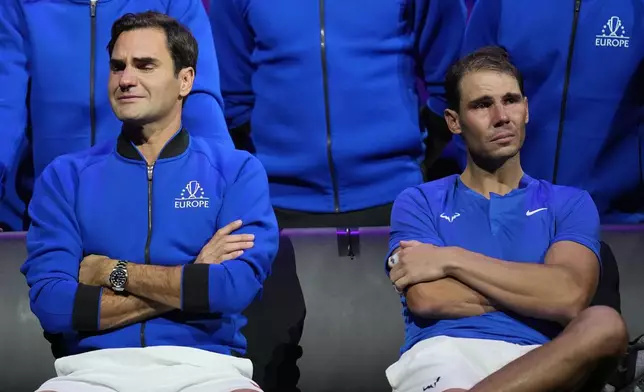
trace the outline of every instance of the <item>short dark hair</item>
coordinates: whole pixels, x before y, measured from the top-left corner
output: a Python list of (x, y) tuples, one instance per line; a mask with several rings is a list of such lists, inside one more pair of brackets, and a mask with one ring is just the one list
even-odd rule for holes
[(494, 71), (512, 76), (517, 80), (521, 92), (524, 96), (524, 87), (523, 78), (519, 70), (511, 63), (509, 54), (504, 48), (495, 46), (487, 46), (479, 49), (462, 58), (452, 65), (447, 73), (445, 82), (446, 96), (448, 108), (458, 112), (461, 98), (460, 84), (465, 75), (471, 72), (482, 71)]
[(173, 18), (165, 14), (153, 11), (148, 11), (140, 13), (129, 13), (116, 20), (112, 26), (111, 33), (111, 38), (107, 48), (110, 58), (116, 42), (119, 36), (123, 33), (129, 31), (148, 28), (155, 28), (161, 30), (165, 33), (167, 41), (167, 46), (173, 61), (175, 75), (177, 75), (182, 68), (192, 67), (196, 73), (196, 69), (198, 54), (198, 45), (197, 41), (188, 28), (183, 25)]

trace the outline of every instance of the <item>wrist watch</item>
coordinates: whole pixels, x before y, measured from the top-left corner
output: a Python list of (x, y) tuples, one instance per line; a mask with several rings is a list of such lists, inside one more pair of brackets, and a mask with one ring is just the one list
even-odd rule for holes
[(123, 292), (127, 283), (128, 278), (127, 261), (119, 260), (114, 268), (110, 274), (109, 279), (110, 288), (116, 292)]

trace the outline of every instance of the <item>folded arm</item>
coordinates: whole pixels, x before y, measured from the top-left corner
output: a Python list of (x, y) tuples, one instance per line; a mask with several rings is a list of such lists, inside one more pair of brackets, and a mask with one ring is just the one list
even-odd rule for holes
[[(402, 243), (404, 250), (399, 265), (395, 270), (396, 286), (401, 287), (418, 282), (437, 280), (446, 276), (458, 280), (499, 306), (529, 317), (553, 321), (565, 325), (589, 305), (598, 284), (600, 268), (599, 217), (595, 206), (587, 192), (568, 189), (569, 194), (561, 194), (551, 202), (555, 218), (555, 235), (542, 263), (534, 262), (515, 262), (502, 260), (456, 247), (439, 247), (424, 245), (408, 248), (410, 244)], [(515, 246), (528, 246), (519, 244)]]
[(596, 288), (599, 274), (599, 264), (596, 254), (585, 246), (571, 241), (561, 241), (552, 245), (547, 253), (544, 264), (510, 262), (489, 257), (460, 249), (451, 266), (447, 266), (447, 274), (498, 302), (502, 306), (525, 316), (553, 321), (565, 325), (589, 305)]
[(476, 316), (495, 311), (496, 309), (486, 297), (457, 280), (450, 278), (444, 278), (436, 281), (420, 283), (412, 286), (407, 290), (406, 296), (407, 304), (411, 312), (420, 317), (434, 319), (455, 319)]
[[(496, 310), (487, 298), (480, 293), (455, 279), (448, 277), (434, 281), (418, 283), (409, 287), (406, 291), (405, 296), (408, 309), (417, 316), (425, 318), (444, 319), (451, 319), (467, 317), (478, 315)], [(410, 188), (401, 193), (396, 200), (392, 210), (390, 248), (394, 249), (391, 254), (398, 253), (400, 241), (411, 240), (416, 240), (437, 246), (444, 246), (444, 242), (440, 237), (434, 225), (433, 216), (428, 202), (424, 194), (417, 188)]]
[[(254, 234), (254, 246), (244, 251), (240, 257), (217, 264), (191, 264), (173, 267), (129, 263), (128, 268), (128, 279), (125, 289), (128, 293), (157, 302), (171, 308), (200, 313), (241, 313), (252, 301), (261, 288), (276, 254), (279, 234), (276, 219), (271, 206), (268, 193), (268, 182), (263, 167), (254, 157), (248, 156), (234, 179), (225, 192), (223, 204), (218, 219), (220, 228), (224, 223), (241, 219), (244, 225), (237, 230), (238, 234)], [(109, 272), (116, 264), (116, 260), (107, 260), (101, 280), (106, 286)]]
[(453, 261), (447, 268), (448, 275), (455, 278), (497, 302), (502, 306), (526, 316), (554, 321), (565, 325), (588, 306), (597, 288), (600, 271), (600, 244), (599, 240), (600, 228), (599, 216), (595, 205), (588, 192), (569, 189), (567, 194), (561, 194), (552, 202), (555, 218), (555, 234), (544, 260), (543, 264), (510, 262), (459, 249)]
[[(125, 289), (125, 293), (115, 293), (110, 290), (109, 276), (119, 261), (102, 256), (92, 256), (84, 259), (81, 265), (81, 282), (96, 292), (87, 293), (88, 296), (100, 297), (101, 305), (101, 315), (112, 319), (116, 317), (118, 312), (117, 308), (121, 303), (126, 305), (133, 310), (133, 314), (125, 316), (125, 319), (141, 317), (138, 313), (152, 312), (151, 308), (161, 304), (168, 310), (181, 308), (182, 272), (183, 266), (163, 266), (128, 263), (128, 279)], [(93, 278), (88, 278), (83, 270), (87, 271), (87, 268), (94, 269)]]
[(83, 251), (78, 225), (74, 211), (77, 178), (67, 158), (59, 158), (46, 168), (35, 184), (33, 197), (28, 209), (32, 223), (27, 235), (27, 259), (21, 269), (28, 282), (31, 308), (46, 332), (53, 333), (90, 332), (118, 327), (151, 318), (168, 309), (152, 302), (132, 296), (116, 295), (108, 289), (79, 283), (79, 272)]
[(174, 309), (174, 308), (143, 298), (138, 297), (134, 295), (127, 295), (117, 294), (109, 289), (103, 288), (102, 290), (99, 320), (99, 331), (117, 328), (151, 319), (169, 311)]

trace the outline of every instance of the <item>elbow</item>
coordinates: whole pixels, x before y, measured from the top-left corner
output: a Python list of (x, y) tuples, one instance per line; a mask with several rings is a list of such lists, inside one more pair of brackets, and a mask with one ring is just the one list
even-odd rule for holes
[(220, 312), (226, 314), (240, 314), (248, 308), (260, 292), (266, 275), (261, 268), (256, 269), (246, 262), (239, 260), (234, 261), (222, 264), (222, 272), (219, 276), (221, 280), (219, 285), (213, 286), (215, 289), (211, 294), (211, 311)]
[(435, 316), (443, 313), (444, 304), (442, 304), (438, 301), (432, 299), (422, 295), (422, 293), (418, 288), (418, 286), (411, 286), (407, 292), (406, 297), (406, 303), (409, 311), (416, 316), (424, 318), (434, 318)]
[(52, 334), (71, 333), (78, 331), (96, 330), (98, 322), (98, 312), (101, 294), (100, 287), (84, 285), (64, 280), (50, 280), (32, 287), (30, 292), (31, 310), (38, 319), (44, 331)]
[(428, 310), (426, 306), (418, 299), (416, 295), (409, 295), (409, 292), (406, 298), (406, 302), (408, 310), (414, 315), (422, 317)]
[(71, 323), (68, 323), (58, 317), (49, 314), (45, 312), (36, 310), (33, 306), (32, 310), (38, 319), (43, 330), (45, 332), (52, 334), (63, 334), (71, 331)]
[(212, 292), (211, 301), (211, 310), (227, 314), (241, 314), (254, 301), (262, 286), (261, 279), (250, 265), (241, 261), (231, 262), (231, 263), (223, 268), (223, 274), (219, 275), (224, 279), (221, 285), (214, 286), (215, 290)]
[(224, 314), (240, 314), (246, 310), (254, 300), (259, 292), (260, 288), (259, 282), (258, 283), (246, 285), (235, 290), (228, 296), (229, 300), (222, 302), (220, 306), (215, 306), (215, 310)]
[(33, 313), (39, 321), (43, 331), (52, 334), (64, 334), (73, 332), (71, 315), (58, 314), (45, 308), (39, 304), (32, 302), (31, 305), (31, 309)]
[(432, 315), (436, 314), (436, 309), (433, 308), (426, 305), (408, 301), (407, 306), (408, 310), (414, 315), (418, 317), (425, 318), (431, 318)]
[(448, 311), (445, 304), (433, 303), (412, 303), (410, 306), (408, 301), (408, 308), (410, 312), (414, 315), (418, 317), (429, 319), (434, 319), (451, 318), (450, 314), (453, 313)]
[(589, 304), (589, 298), (579, 289), (573, 290), (563, 297), (564, 300), (560, 303), (557, 313), (554, 320), (563, 326), (567, 326), (570, 322), (579, 316), (581, 312), (587, 308)]

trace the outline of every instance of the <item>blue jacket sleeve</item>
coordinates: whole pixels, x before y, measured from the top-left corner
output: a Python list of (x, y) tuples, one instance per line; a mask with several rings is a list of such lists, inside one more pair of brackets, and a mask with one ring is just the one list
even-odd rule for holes
[(28, 71), (27, 45), (21, 1), (15, 0), (5, 0), (0, 8), (0, 122), (3, 130), (0, 134), (0, 201), (4, 195), (4, 178), (9, 166), (13, 164), (16, 159), (16, 153), (27, 124), (27, 111), (26, 102), (29, 76)]
[(255, 68), (251, 60), (251, 55), (254, 49), (254, 36), (244, 17), (245, 13), (245, 6), (238, 0), (211, 0), (209, 14), (213, 37), (218, 53), (222, 91), (225, 103), (225, 114), (229, 127), (233, 129), (249, 122), (254, 102), (254, 96), (251, 84), (251, 79)]
[(31, 308), (46, 332), (53, 333), (68, 333), (74, 331), (94, 331), (98, 328), (101, 287), (78, 284), (80, 263), (83, 257), (83, 249), (74, 210), (75, 200), (76, 178), (68, 161), (59, 158), (47, 167), (36, 182), (32, 199), (29, 206), (29, 212), (32, 222), (26, 240), (28, 256), (21, 269), (28, 283)]
[(417, 31), (417, 49), (423, 69), (425, 86), (429, 95), (428, 106), (433, 112), (441, 116), (447, 106), (444, 87), (444, 81), (447, 70), (457, 60), (464, 32), (467, 15), (465, 5), (462, 0), (444, 0), (422, 1), (416, 0), (418, 13), (416, 17)]
[(207, 15), (201, 0), (171, 0), (168, 9), (168, 14), (176, 19), (189, 28), (196, 39), (199, 46), (196, 74), (193, 89), (186, 101), (183, 111), (183, 124), (193, 135), (197, 135), (212, 141), (233, 147), (233, 143), (228, 131), (223, 113), (224, 105), (221, 95), (217, 57), (211, 33)]
[(270, 201), (267, 176), (263, 167), (257, 159), (244, 152), (246, 159), (237, 176), (225, 192), (223, 204), (218, 217), (218, 228), (238, 219), (242, 219), (243, 225), (235, 234), (254, 234), (255, 238), (253, 248), (246, 250), (240, 258), (215, 265), (201, 264), (189, 264), (184, 267), (182, 285), (182, 309), (189, 312), (235, 314), (241, 313), (256, 297), (269, 273), (278, 248), (279, 232), (276, 219)]
[[(399, 247), (401, 241), (409, 241), (413, 240), (437, 246), (444, 246), (444, 243), (436, 228), (435, 221), (429, 202), (422, 191), (417, 187), (412, 187), (405, 190), (397, 197), (392, 207), (389, 243), (389, 250), (386, 259)], [(386, 271), (390, 270), (389, 269), (385, 260)]]

